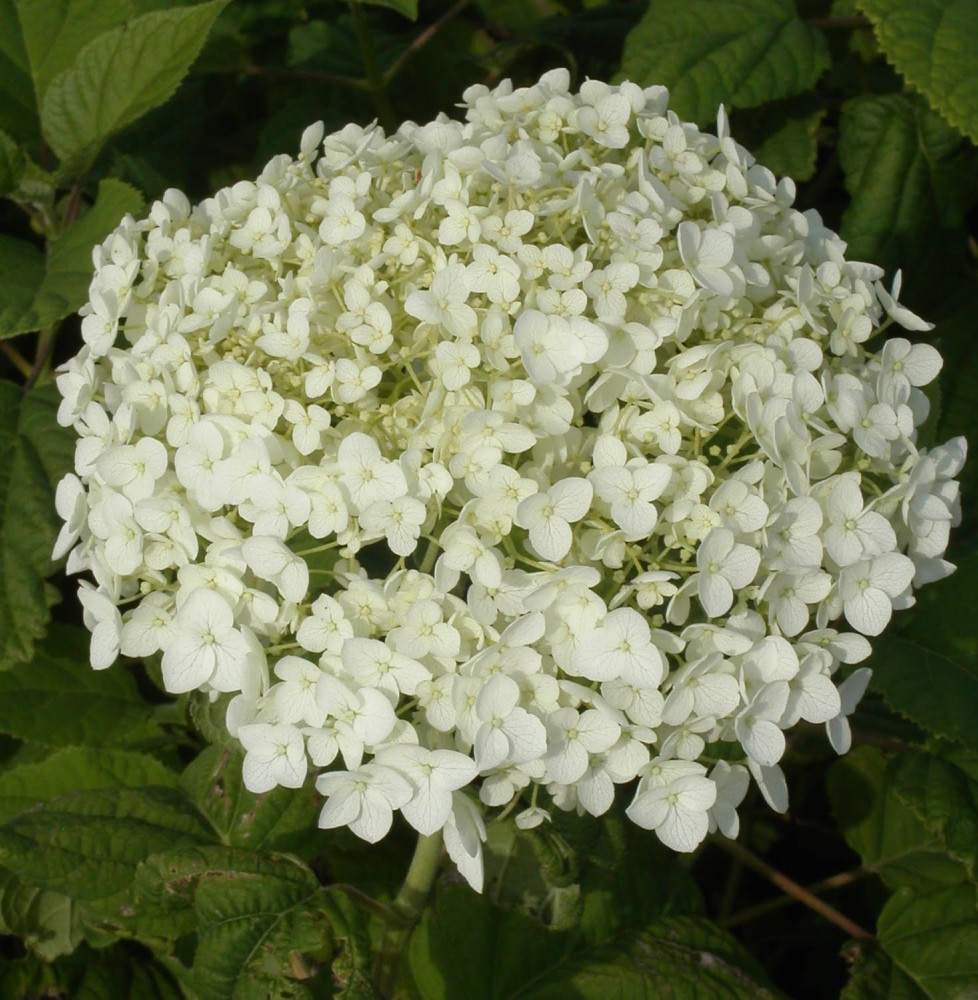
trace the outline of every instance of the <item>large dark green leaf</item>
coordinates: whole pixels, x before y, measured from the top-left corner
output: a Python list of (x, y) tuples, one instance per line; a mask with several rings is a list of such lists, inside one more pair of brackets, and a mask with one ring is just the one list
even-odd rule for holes
[(46, 960), (51, 961), (74, 950), (82, 939), (83, 931), (79, 910), (72, 899), (60, 893), (23, 884), (15, 875), (0, 868), (0, 933), (15, 935), (22, 939), (28, 948)]
[(96, 950), (85, 948), (73, 957), (63, 975), (64, 986), (69, 990), (72, 1000), (184, 1000), (184, 995), (173, 976), (159, 962), (147, 959), (145, 955), (135, 955), (118, 946)]
[(622, 76), (644, 85), (665, 84), (670, 88), (671, 107), (683, 118), (705, 124), (715, 120), (718, 106), (747, 108), (798, 94), (812, 87), (830, 63), (827, 44), (821, 32), (800, 18), (792, 0), (724, 0), (723, 4), (706, 0), (651, 0), (644, 18), (627, 36), (622, 61)]
[(937, 837), (948, 854), (963, 864), (973, 882), (978, 876), (978, 781), (974, 778), (978, 771), (978, 758), (972, 755), (952, 754), (944, 757), (922, 752), (904, 753), (892, 763), (889, 773), (895, 795), (909, 807), (928, 831)]
[(0, 823), (40, 803), (74, 793), (96, 789), (125, 787), (136, 788), (147, 786), (174, 787), (178, 777), (155, 758), (143, 753), (114, 749), (87, 747), (67, 747), (56, 751), (39, 762), (16, 765), (0, 773)]
[(204, 750), (185, 770), (181, 779), (181, 785), (213, 827), (221, 842), (229, 846), (285, 850), (305, 856), (314, 854), (322, 836), (315, 823), (323, 802), (311, 782), (298, 790), (279, 787), (260, 795), (249, 792), (244, 786), (242, 778), (242, 755), (237, 752), (213, 746)]
[(150, 710), (125, 667), (120, 666), (104, 671), (94, 671), (87, 662), (88, 632), (79, 628), (55, 625), (46, 641), (39, 646), (30, 667), (0, 673), (0, 731), (20, 739), (51, 746), (69, 746), (76, 745), (125, 747), (161, 733), (151, 720)]
[(503, 910), (464, 887), (441, 887), (411, 939), (407, 955), (415, 993), (427, 1000), (504, 1000), (511, 997), (532, 1000), (601, 1000), (611, 997), (628, 1000), (756, 1000), (777, 996), (754, 961), (734, 939), (704, 917), (674, 917), (655, 921), (648, 927), (601, 944), (589, 945), (572, 933), (551, 932), (519, 913)]
[(963, 866), (950, 857), (938, 832), (924, 823), (895, 791), (885, 757), (878, 748), (862, 746), (856, 749), (833, 766), (829, 776), (828, 787), (837, 823), (849, 844), (860, 856), (864, 867), (875, 872), (892, 888), (908, 886), (925, 891), (965, 880), (967, 876)]
[[(0, 672), (31, 657), (35, 643), (45, 632), (49, 619), (49, 610), (58, 598), (57, 592), (44, 581), (54, 569), (50, 557), (60, 523), (54, 510), (54, 485), (71, 466), (73, 441), (71, 433), (57, 424), (57, 394), (51, 385), (25, 394), (16, 384), (0, 381)], [(16, 706), (6, 703), (0, 716), (2, 720)]]
[(953, 125), (978, 142), (978, 78), (974, 72), (978, 59), (978, 11), (973, 0), (859, 0), (859, 6), (871, 19), (880, 46), (887, 58), (914, 88), (922, 92), (936, 109)]
[(927, 893), (918, 893), (908, 888), (899, 890), (887, 903), (880, 916), (877, 929), (880, 945), (893, 964), (891, 981), (894, 985), (888, 996), (917, 1000), (962, 1000), (978, 994), (978, 915), (975, 908), (975, 891), (973, 885), (963, 884)]
[(319, 967), (331, 957), (333, 950), (329, 896), (309, 868), (291, 856), (220, 847), (179, 849), (155, 856), (139, 870), (135, 905), (150, 916), (166, 914), (176, 927), (196, 930), (198, 942), (193, 964), (194, 993), (202, 1000), (260, 1000), (266, 997), (293, 997), (297, 1000), (327, 995), (322, 990), (329, 973)]
[(874, 672), (873, 683), (892, 708), (934, 734), (957, 740), (974, 749), (978, 749), (978, 728), (975, 724), (974, 706), (978, 703), (978, 674), (966, 659), (956, 656), (949, 656), (923, 645), (921, 641), (896, 635), (884, 635), (874, 641), (874, 654), (871, 662)]
[(34, 138), (38, 131), (39, 122), (29, 61), (21, 27), (18, 9), (14, 0), (0, 0), (0, 126), (20, 141), (25, 141)]
[(778, 129), (769, 135), (752, 151), (759, 162), (780, 176), (788, 176), (798, 181), (809, 180), (815, 171), (818, 147), (817, 139), (819, 127), (826, 113), (824, 109), (809, 114), (788, 117)]
[(37, 292), (45, 276), (45, 255), (34, 245), (24, 240), (0, 235), (0, 339), (5, 339), (19, 333), (25, 316), (30, 315)]
[(55, 890), (79, 900), (99, 900), (113, 895), (131, 886), (138, 863), (154, 854), (183, 845), (207, 843), (212, 834), (204, 820), (180, 793), (167, 789), (114, 789), (91, 790), (53, 800), (0, 825), (0, 863), (28, 885)]
[(974, 197), (974, 157), (961, 136), (919, 98), (898, 94), (859, 97), (845, 104), (840, 121), (838, 152), (851, 201), (843, 216), (841, 234), (849, 244), (849, 256), (895, 265), (911, 249), (916, 235), (934, 227), (949, 229), (960, 227), (969, 199)]
[(0, 129), (0, 196), (5, 196), (17, 187), (24, 172), (25, 160), (22, 151), (14, 140)]
[(418, 15), (418, 0), (353, 0), (353, 2), (360, 4), (385, 7), (394, 10), (413, 21), (417, 19)]

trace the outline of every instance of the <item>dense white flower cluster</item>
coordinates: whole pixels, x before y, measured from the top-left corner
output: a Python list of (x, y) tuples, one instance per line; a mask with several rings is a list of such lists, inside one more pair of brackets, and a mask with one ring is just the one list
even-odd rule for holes
[(824, 725), (837, 752), (849, 747), (848, 720), (870, 671), (836, 672), (869, 656), (870, 643), (918, 586), (952, 571), (942, 557), (956, 518), (963, 440), (924, 450), (914, 442), (941, 359), (933, 346), (877, 337), (892, 321), (917, 332), (928, 328), (881, 285), (878, 267), (844, 260), (844, 245), (813, 213), (793, 210), (793, 182), (777, 179), (731, 139), (722, 111), (713, 136), (669, 113), (665, 88), (587, 81), (575, 95), (563, 70), (526, 89), (472, 87), (465, 95), (465, 124), (444, 118), (386, 135), (379, 127), (306, 130), (298, 159), (275, 157), (255, 182), (241, 182), (194, 207), (172, 190), (140, 222), (128, 217), (95, 253), (96, 272), (82, 326), (85, 347), (60, 373), (61, 421), (77, 430), (76, 471), (57, 490), (64, 527), (55, 554), (95, 578), (79, 590), (92, 636), (92, 666), (160, 653), (167, 690), (232, 693), (226, 723), (245, 749), (244, 780), (253, 792), (315, 780), (326, 799), (319, 823), (378, 841), (398, 812), (423, 835), (443, 830), (449, 852), (472, 885), (481, 886), (484, 809), (518, 809), (524, 827), (543, 821), (550, 806), (602, 815), (620, 785), (637, 781), (628, 814), (675, 850), (691, 851), (711, 829), (733, 837), (750, 774), (772, 807), (785, 810), (784, 731), (802, 720)]

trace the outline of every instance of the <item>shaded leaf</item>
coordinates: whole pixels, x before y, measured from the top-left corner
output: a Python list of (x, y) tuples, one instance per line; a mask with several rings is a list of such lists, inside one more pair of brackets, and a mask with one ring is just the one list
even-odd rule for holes
[(778, 130), (768, 136), (752, 151), (759, 162), (779, 176), (787, 176), (799, 181), (809, 180), (815, 172), (818, 147), (817, 139), (819, 127), (826, 113), (823, 108), (808, 115), (788, 118)]
[(909, 886), (923, 891), (963, 881), (967, 876), (962, 866), (949, 857), (940, 836), (922, 822), (896, 792), (887, 770), (887, 760), (877, 747), (860, 746), (838, 761), (829, 772), (828, 788), (836, 821), (850, 846), (859, 854), (864, 867), (877, 873), (890, 888)]
[(81, 167), (92, 159), (107, 138), (170, 98), (196, 59), (215, 20), (229, 0), (212, 0), (203, 4), (148, 13), (95, 39), (83, 48), (70, 68), (54, 78), (45, 96), (41, 116), (44, 136), (62, 161)]
[(926, 1000), (927, 994), (921, 991), (906, 974), (902, 972), (875, 942), (861, 942), (851, 955), (852, 966), (850, 979), (840, 996), (840, 1000)]
[[(87, 301), (93, 272), (92, 250), (113, 231), (126, 213), (137, 214), (144, 203), (141, 194), (134, 188), (120, 180), (107, 179), (100, 181), (96, 202), (85, 215), (68, 227), (49, 246), (46, 263), (38, 251), (27, 258), (31, 264), (22, 266), (23, 284), (18, 293), (20, 308), (15, 303), (4, 310), (0, 301), (0, 338), (41, 329), (59, 321), (77, 310)], [(36, 267), (39, 258), (42, 270)]]
[(6, 960), (0, 982), (0, 1000), (23, 1000), (27, 998), (55, 996), (58, 987), (56, 974), (52, 965), (30, 952), (21, 958)]
[(973, 0), (859, 0), (859, 6), (871, 20), (880, 46), (887, 58), (914, 88), (922, 92), (936, 109), (952, 124), (978, 143), (978, 80), (973, 69), (978, 62), (978, 11)]
[(0, 339), (6, 339), (20, 332), (24, 317), (30, 314), (36, 294), (45, 276), (45, 255), (32, 243), (0, 234)]
[(529, 3), (524, 0), (476, 0), (476, 5), (482, 14), (494, 25), (502, 27), (522, 39), (532, 37), (541, 21), (560, 14), (560, 6), (553, 0), (535, 0)]
[(501, 910), (465, 887), (441, 887), (411, 939), (408, 950), (410, 972), (416, 992), (427, 1000), (450, 1000), (463, 995), (469, 1000), (503, 1000), (516, 997), (537, 1000), (605, 1000), (609, 995), (626, 1000), (754, 1000), (776, 997), (756, 963), (732, 937), (703, 917), (674, 917), (656, 921), (640, 932), (621, 935), (606, 943), (587, 946), (576, 934), (549, 931), (518, 913)]
[(841, 235), (848, 241), (850, 257), (878, 261), (888, 266), (913, 247), (914, 236), (935, 226), (951, 229), (958, 228), (973, 192), (974, 157), (962, 138), (918, 98), (899, 94), (860, 97), (845, 103), (840, 120), (838, 152), (851, 200), (842, 218)]
[(417, 20), (418, 14), (418, 0), (353, 0), (353, 2), (364, 5), (385, 7), (393, 10), (412, 21)]
[(925, 752), (904, 753), (893, 761), (889, 773), (895, 795), (912, 811), (931, 834), (937, 837), (949, 855), (964, 865), (973, 882), (978, 874), (978, 783), (972, 775), (978, 772), (978, 759), (952, 755), (941, 757)]
[(870, 662), (874, 671), (873, 684), (883, 695), (890, 707), (932, 733), (958, 741), (973, 749), (978, 749), (978, 729), (974, 721), (974, 707), (978, 702), (978, 674), (967, 661), (959, 657), (950, 657), (925, 646), (921, 642), (896, 635), (883, 635), (874, 641), (874, 653)]
[[(35, 642), (43, 636), (49, 620), (49, 610), (59, 596), (44, 580), (55, 569), (50, 557), (60, 523), (54, 510), (54, 484), (72, 467), (74, 435), (56, 422), (58, 394), (52, 385), (24, 393), (18, 385), (0, 380), (0, 672), (32, 656)], [(1, 716), (0, 731), (4, 728), (5, 719), (17, 706), (7, 703)], [(9, 679), (0, 676), (0, 684)]]
[(72, 964), (74, 975), (65, 976), (72, 1000), (183, 1000), (184, 995), (173, 976), (158, 962), (148, 959), (143, 955), (135, 956), (118, 946), (99, 950), (83, 949)]
[(84, 745), (124, 747), (161, 732), (150, 718), (151, 710), (138, 691), (132, 678), (124, 667), (95, 672), (87, 662), (88, 632), (82, 629), (58, 624), (52, 627), (50, 635), (39, 647), (30, 668), (0, 673), (0, 731), (20, 739), (52, 746)]
[(0, 932), (19, 936), (29, 949), (47, 961), (51, 961), (74, 950), (82, 940), (83, 932), (79, 911), (70, 898), (60, 893), (25, 885), (12, 873), (0, 869)]
[(747, 108), (800, 93), (812, 87), (831, 62), (824, 35), (799, 17), (792, 0), (727, 0), (721, 4), (706, 0), (652, 0), (644, 18), (627, 36), (622, 59), (622, 76), (641, 84), (664, 84), (670, 88), (670, 106), (682, 118), (704, 124), (714, 122), (719, 106)]
[(25, 164), (24, 156), (18, 144), (6, 133), (0, 130), (0, 196), (4, 196), (16, 189), (24, 172)]
[(33, 84), (28, 56), (21, 29), (18, 9), (14, 0), (0, 0), (0, 127), (20, 141), (29, 141), (37, 136), (39, 125)]
[(138, 863), (156, 853), (182, 845), (206, 843), (211, 837), (206, 823), (180, 793), (170, 789), (115, 789), (91, 790), (53, 800), (0, 826), (0, 863), (19, 877), (25, 884), (52, 889), (80, 900), (100, 900), (130, 887)]
[(342, 1000), (376, 1000), (377, 993), (370, 978), (372, 956), (367, 918), (364, 910), (360, 909), (341, 891), (328, 890), (323, 895), (322, 905), (331, 925), (334, 949), (330, 965), (330, 974), (334, 987), (334, 995)]
[(888, 901), (879, 918), (877, 930), (879, 943), (894, 965), (892, 980), (896, 987), (889, 995), (914, 1000), (919, 997), (931, 1000), (963, 1000), (978, 993), (978, 915), (975, 908), (975, 890), (972, 885), (964, 884), (923, 894), (908, 888), (901, 889)]
[(137, 908), (154, 914), (159, 908), (198, 934), (193, 966), (193, 983), (200, 1000), (256, 1000), (271, 996), (313, 997), (306, 985), (321, 986), (317, 981), (320, 965), (332, 956), (332, 934), (325, 910), (327, 894), (310, 869), (292, 856), (221, 847), (176, 849), (154, 857), (141, 867), (137, 881)]

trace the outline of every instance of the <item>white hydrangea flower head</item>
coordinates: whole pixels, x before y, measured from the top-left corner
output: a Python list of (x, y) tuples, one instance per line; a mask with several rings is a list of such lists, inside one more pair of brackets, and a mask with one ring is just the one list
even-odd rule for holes
[(124, 655), (160, 656), (167, 690), (231, 696), (226, 723), (244, 747), (244, 783), (255, 792), (313, 781), (325, 797), (320, 826), (346, 826), (372, 843), (386, 835), (397, 814), (425, 836), (440, 831), (464, 878), (481, 889), (485, 811), (521, 806), (519, 825), (536, 826), (555, 808), (602, 815), (622, 784), (635, 789), (627, 814), (675, 850), (693, 851), (710, 829), (737, 836), (737, 809), (752, 777), (772, 808), (785, 810), (784, 731), (800, 721), (823, 724), (836, 751), (850, 746), (848, 718), (867, 685), (869, 643), (921, 585), (953, 571), (943, 554), (960, 513), (956, 476), (966, 457), (962, 438), (926, 450), (916, 438), (942, 358), (931, 346), (877, 335), (894, 323), (919, 334), (929, 328), (882, 285), (880, 268), (844, 259), (845, 244), (812, 212), (797, 212), (791, 179), (777, 179), (731, 139), (722, 109), (715, 135), (677, 119), (664, 88), (587, 81), (575, 94), (567, 70), (553, 70), (527, 89), (472, 87), (464, 94), (464, 119), (405, 124), (389, 137), (376, 125), (304, 133), (299, 157), (276, 156), (254, 182), (239, 182), (196, 205), (170, 190), (141, 221), (127, 217), (96, 251), (81, 352), (61, 369), (59, 420), (77, 431), (76, 468), (56, 493), (63, 527), (54, 553), (85, 578), (80, 591), (96, 670)]

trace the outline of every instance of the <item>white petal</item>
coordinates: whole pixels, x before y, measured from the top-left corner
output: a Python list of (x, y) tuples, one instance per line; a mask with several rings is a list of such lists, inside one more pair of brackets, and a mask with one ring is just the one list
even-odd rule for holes
[(709, 824), (707, 812), (688, 812), (679, 808), (672, 808), (655, 831), (657, 836), (663, 844), (678, 852), (689, 853), (696, 849), (706, 836)]

